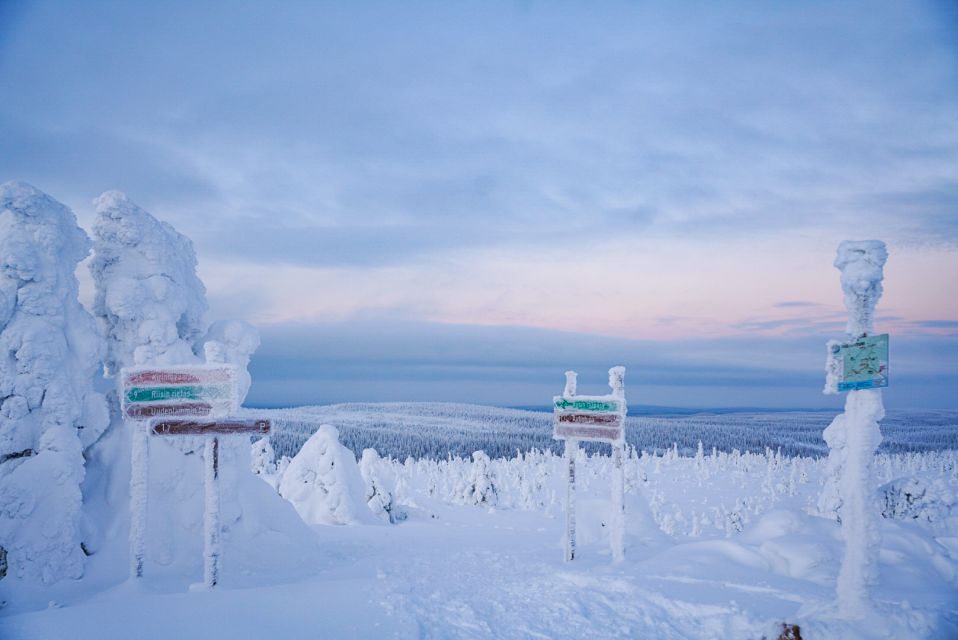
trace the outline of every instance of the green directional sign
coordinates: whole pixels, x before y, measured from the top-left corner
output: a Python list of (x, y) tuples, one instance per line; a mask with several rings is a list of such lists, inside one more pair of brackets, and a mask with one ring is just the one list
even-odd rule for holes
[(621, 410), (618, 402), (610, 401), (584, 400), (569, 400), (565, 398), (559, 397), (554, 400), (554, 406), (556, 410), (564, 411), (568, 410), (581, 411), (612, 412), (617, 412)]
[(125, 398), (128, 403), (148, 402), (172, 400), (205, 400), (230, 398), (230, 387), (220, 386), (187, 385), (185, 386), (132, 387), (127, 390)]

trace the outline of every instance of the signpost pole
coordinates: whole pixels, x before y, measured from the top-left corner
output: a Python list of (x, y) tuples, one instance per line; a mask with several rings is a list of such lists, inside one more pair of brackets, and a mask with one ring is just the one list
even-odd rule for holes
[(625, 367), (617, 366), (609, 369), (609, 385), (611, 389), (611, 395), (621, 400), (622, 438), (612, 443), (612, 493), (611, 500), (612, 512), (610, 520), (610, 544), (613, 561), (618, 562), (624, 560), (624, 540), (625, 518), (624, 491), (624, 462), (623, 458), (625, 417), (627, 412), (625, 405), (625, 392), (624, 385)]
[(132, 421), (130, 430), (132, 434), (131, 453), (130, 500), (130, 525), (129, 536), (131, 565), (130, 570), (131, 579), (143, 577), (146, 543), (149, 463), (149, 436), (147, 423), (140, 421)]
[(575, 559), (576, 536), (575, 531), (576, 524), (575, 511), (575, 467), (578, 448), (578, 441), (570, 438), (566, 440), (565, 451), (568, 473), (567, 478), (566, 517), (565, 553), (564, 558), (567, 563)]
[[(850, 390), (846, 398), (844, 420), (836, 420), (826, 431), (824, 435), (833, 455), (842, 461), (841, 477), (829, 479), (837, 483), (841, 502), (841, 528), (846, 547), (837, 579), (837, 599), (840, 615), (849, 618), (863, 618), (870, 608), (867, 589), (877, 568), (877, 554), (880, 536), (873, 500), (872, 468), (874, 453), (882, 439), (878, 423), (884, 415), (880, 388)], [(875, 306), (882, 293), (883, 267), (887, 258), (887, 251), (884, 243), (878, 241), (842, 242), (834, 265), (841, 270), (841, 282), (849, 315), (847, 333), (852, 341), (872, 334)]]
[(610, 543), (613, 560), (617, 562), (624, 560), (624, 532), (625, 526), (623, 444), (619, 443), (614, 443), (612, 453), (612, 510), (610, 526)]
[(220, 547), (218, 474), (219, 441), (217, 437), (207, 438), (204, 454), (205, 472), (205, 508), (204, 531), (204, 582), (206, 587), (211, 589), (218, 584)]

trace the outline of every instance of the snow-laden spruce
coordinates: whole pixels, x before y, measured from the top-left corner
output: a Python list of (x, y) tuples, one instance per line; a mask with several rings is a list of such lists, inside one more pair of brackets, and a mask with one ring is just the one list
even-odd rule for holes
[(104, 397), (92, 389), (103, 347), (92, 318), (78, 302), (77, 264), (87, 256), (91, 244), (69, 208), (28, 184), (12, 182), (0, 186), (0, 396), (0, 546), (6, 551), (7, 573), (19, 579), (49, 583), (83, 575), (81, 482), (84, 478), (84, 449), (97, 440), (108, 425), (109, 417)]
[(198, 361), (193, 352), (194, 343), (204, 332), (203, 316), (207, 309), (204, 286), (195, 273), (197, 262), (191, 241), (167, 223), (159, 221), (120, 192), (108, 191), (95, 200), (97, 219), (95, 225), (95, 254), (90, 266), (96, 285), (94, 313), (105, 322), (108, 338), (107, 370), (115, 373), (120, 367), (144, 364), (180, 364)]
[(292, 460), (284, 473), (279, 486), (279, 493), (291, 502), (304, 521), (310, 524), (330, 525), (369, 524), (378, 522), (366, 503), (366, 490), (360, 470), (353, 453), (339, 442), (337, 429), (330, 425), (322, 425)]
[(398, 507), (395, 497), (395, 482), (390, 472), (374, 449), (368, 448), (363, 451), (359, 465), (361, 474), (366, 486), (366, 501), (371, 512), (379, 518), (392, 524), (404, 520), (406, 516), (403, 510)]

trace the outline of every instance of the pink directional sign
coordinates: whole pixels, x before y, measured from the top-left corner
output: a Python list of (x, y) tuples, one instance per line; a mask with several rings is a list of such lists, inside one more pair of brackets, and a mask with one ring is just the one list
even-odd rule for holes
[(126, 368), (121, 371), (120, 388), (121, 407), (124, 417), (136, 420), (167, 417), (202, 417), (216, 415), (225, 415), (235, 410), (236, 401), (235, 368), (231, 365), (180, 365), (176, 366)]
[(586, 397), (580, 396), (569, 398), (558, 396), (554, 399), (554, 438), (617, 443), (622, 441), (624, 434), (624, 403), (618, 398), (606, 396), (594, 397)]

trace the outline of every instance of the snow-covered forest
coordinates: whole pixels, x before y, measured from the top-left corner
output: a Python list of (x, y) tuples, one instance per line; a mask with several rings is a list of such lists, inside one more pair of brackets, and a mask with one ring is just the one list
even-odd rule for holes
[[(465, 457), (480, 448), (493, 458), (510, 457), (534, 449), (561, 452), (561, 444), (552, 439), (552, 413), (479, 406), (436, 403), (383, 403), (375, 404), (348, 404), (286, 409), (246, 409), (245, 415), (267, 417), (275, 424), (270, 440), (277, 455), (292, 457), (322, 422), (338, 425), (341, 441), (359, 457), (366, 447), (403, 461), (406, 457), (442, 459), (449, 455)], [(707, 450), (751, 452), (762, 453), (767, 447), (789, 456), (820, 457), (828, 452), (822, 434), (834, 414), (820, 412), (733, 413), (627, 417), (626, 442), (638, 450), (657, 454), (676, 446), (681, 456), (693, 455), (701, 441)], [(878, 451), (890, 453), (958, 449), (958, 412), (891, 410), (882, 421), (882, 442)], [(588, 452), (608, 451), (601, 445), (582, 443)]]

